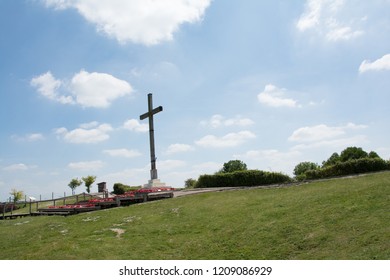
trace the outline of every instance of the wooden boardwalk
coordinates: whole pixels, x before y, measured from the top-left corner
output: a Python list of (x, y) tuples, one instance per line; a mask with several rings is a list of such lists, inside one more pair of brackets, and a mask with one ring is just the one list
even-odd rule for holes
[(29, 216), (51, 216), (55, 215), (62, 216), (67, 216), (87, 212), (95, 211), (103, 209), (132, 205), (133, 204), (140, 203), (168, 198), (172, 198), (174, 195), (173, 191), (162, 191), (160, 192), (143, 193), (132, 196), (118, 196), (108, 200), (98, 200), (93, 202), (92, 205), (74, 204), (76, 205), (67, 205), (56, 207), (38, 208), (37, 212), (14, 214), (0, 215), (0, 220), (21, 218)]

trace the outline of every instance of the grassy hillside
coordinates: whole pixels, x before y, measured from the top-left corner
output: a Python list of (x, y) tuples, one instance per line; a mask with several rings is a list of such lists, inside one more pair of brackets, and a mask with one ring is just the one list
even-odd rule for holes
[(331, 180), (278, 189), (253, 189), (208, 193), (88, 213), (67, 217), (29, 217), (21, 219), (0, 221), (0, 259), (390, 259), (390, 171), (355, 178)]

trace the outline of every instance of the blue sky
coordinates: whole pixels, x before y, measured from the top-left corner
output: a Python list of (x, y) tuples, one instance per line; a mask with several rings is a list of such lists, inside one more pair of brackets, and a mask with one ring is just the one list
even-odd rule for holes
[(368, 151), (375, 150), (385, 159), (390, 159), (389, 103), (390, 98), (390, 0), (360, 1), (342, 0), (270, 1), (175, 0), (157, 1), (134, 0), (98, 1), (64, 0), (21, 0), (17, 1), (0, 1), (0, 75), (1, 109), (0, 200), (8, 199), (11, 188), (21, 189), (29, 196), (51, 197), (52, 191), (57, 196), (70, 192), (68, 184), (72, 178), (93, 175), (97, 175), (97, 182), (106, 181), (110, 189), (115, 182), (136, 185), (145, 184), (149, 178), (150, 163), (147, 120), (140, 121), (139, 116), (147, 111), (147, 93), (153, 93), (154, 106), (163, 106), (165, 110), (155, 116), (155, 129), (157, 164), (160, 179), (173, 187), (182, 187), (186, 179), (217, 171), (230, 159), (241, 159), (249, 168), (284, 172), (291, 175), (295, 165), (303, 161), (321, 162), (332, 154), (350, 146), (359, 146)]

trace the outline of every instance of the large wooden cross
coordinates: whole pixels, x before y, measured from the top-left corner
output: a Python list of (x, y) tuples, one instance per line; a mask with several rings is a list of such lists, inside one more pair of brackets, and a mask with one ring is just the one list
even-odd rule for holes
[(156, 166), (155, 146), (154, 143), (154, 132), (153, 115), (163, 111), (163, 107), (162, 106), (156, 107), (158, 108), (153, 109), (152, 97), (152, 93), (148, 93), (148, 112), (144, 113), (145, 114), (140, 115), (140, 120), (142, 120), (146, 118), (149, 118), (149, 133), (150, 147), (151, 167), (150, 176), (151, 174), (151, 180), (157, 179), (158, 177)]

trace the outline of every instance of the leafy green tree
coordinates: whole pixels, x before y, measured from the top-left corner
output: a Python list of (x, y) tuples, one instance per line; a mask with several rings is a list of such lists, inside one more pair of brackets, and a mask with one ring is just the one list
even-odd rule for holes
[(368, 155), (369, 158), (380, 158), (380, 157), (376, 152), (372, 151), (370, 151)]
[(197, 182), (195, 179), (191, 178), (190, 178), (186, 180), (185, 183), (185, 188), (194, 188)]
[(90, 189), (92, 184), (95, 182), (96, 178), (96, 176), (92, 176), (90, 175), (86, 177), (82, 177), (83, 182), (84, 181), (86, 188), (87, 192), (90, 193)]
[(228, 162), (224, 163), (223, 168), (217, 173), (229, 173), (237, 171), (242, 171), (247, 170), (247, 166), (243, 161), (239, 160), (231, 160)]
[(295, 166), (294, 171), (294, 175), (295, 175), (297, 179), (301, 180), (305, 179), (305, 173), (310, 170), (315, 170), (319, 168), (319, 166), (317, 163), (309, 162), (302, 162)]
[(76, 194), (75, 193), (75, 189), (81, 185), (82, 183), (82, 181), (77, 178), (73, 178), (75, 179), (72, 179), (68, 185), (71, 189), (72, 191), (72, 195)]
[(363, 158), (367, 158), (368, 156), (367, 152), (365, 152), (362, 148), (354, 147), (348, 147), (341, 152), (340, 156), (340, 160), (343, 162), (349, 161), (350, 160)]
[(15, 203), (23, 198), (24, 194), (23, 191), (20, 191), (16, 189), (12, 189), (10, 193), (11, 196), (12, 194), (13, 198), (13, 202)]
[(335, 152), (335, 153), (332, 154), (329, 159), (323, 162), (322, 165), (324, 167), (330, 166), (336, 164), (338, 162), (340, 162), (340, 158), (339, 154)]

